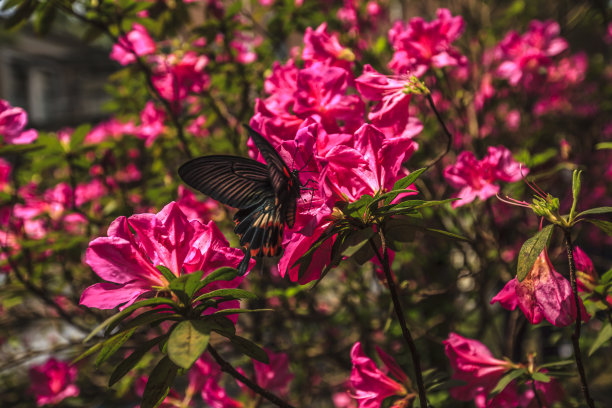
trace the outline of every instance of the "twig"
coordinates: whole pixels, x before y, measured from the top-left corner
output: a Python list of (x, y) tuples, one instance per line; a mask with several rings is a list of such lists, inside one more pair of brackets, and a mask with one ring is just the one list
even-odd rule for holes
[(453, 138), (444, 121), (440, 114), (435, 105), (432, 97), (430, 93), (427, 93), (427, 99), (429, 104), (434, 113), (444, 132), (447, 138), (447, 143), (445, 151), (440, 155), (432, 162), (425, 167), (428, 169), (434, 165), (442, 159), (445, 155), (449, 153), (452, 145)]
[(568, 258), (571, 284), (575, 302), (576, 312), (575, 330), (572, 336), (572, 341), (576, 363), (580, 377), (582, 390), (587, 403), (590, 408), (594, 408), (594, 402), (590, 395), (589, 389), (581, 356), (581, 352), (579, 343), (582, 319), (580, 305), (580, 300), (577, 288), (576, 268), (573, 253), (573, 246), (571, 238), (571, 231), (568, 229), (564, 229), (564, 235)]
[(408, 346), (411, 353), (419, 394), (420, 406), (424, 408), (428, 407), (426, 394), (419, 355), (415, 343), (407, 326), (399, 298), (397, 290), (391, 271), (388, 251), (383, 230), (379, 228), (379, 235), (381, 239), (381, 248), (383, 255), (382, 258), (372, 239), (368, 240), (373, 248), (379, 261), (383, 267), (386, 279), (392, 299), (396, 316), (397, 316), (402, 332), (404, 338)]
[(222, 358), (213, 347), (209, 343), (208, 351), (216, 362), (221, 366), (221, 370), (229, 374), (237, 380), (244, 384), (256, 393), (271, 402), (282, 408), (295, 408), (274, 394), (262, 388), (254, 382), (249, 379), (236, 370), (233, 366)]

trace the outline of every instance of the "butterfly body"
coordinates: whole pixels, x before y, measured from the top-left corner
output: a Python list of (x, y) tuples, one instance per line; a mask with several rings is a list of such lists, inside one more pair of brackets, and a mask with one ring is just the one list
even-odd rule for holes
[(301, 185), (297, 171), (291, 171), (269, 142), (257, 132), (247, 126), (248, 133), (268, 164), (241, 157), (220, 155), (199, 157), (184, 164), (179, 168), (179, 175), (186, 184), (222, 203), (239, 209), (234, 218), (236, 225), (234, 231), (240, 238), (240, 244), (245, 250), (245, 256), (238, 269), (241, 274), (245, 274), (251, 257), (276, 256), (280, 254), (285, 223), (290, 229), (294, 225), (297, 205)]

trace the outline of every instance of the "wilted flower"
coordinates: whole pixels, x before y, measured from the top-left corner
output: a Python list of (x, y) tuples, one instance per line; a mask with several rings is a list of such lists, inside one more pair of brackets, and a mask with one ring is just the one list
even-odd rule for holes
[(74, 397), (79, 395), (79, 389), (74, 383), (77, 376), (77, 367), (51, 357), (45, 364), (30, 367), (29, 371), (30, 383), (30, 390), (35, 395), (38, 406), (49, 404), (56, 404), (68, 397)]
[[(509, 281), (501, 291), (491, 300), (492, 304), (499, 301), (501, 306), (509, 310), (514, 310), (518, 305), (531, 324), (538, 324), (545, 318), (552, 324), (559, 327), (567, 326), (576, 320), (576, 309), (570, 282), (554, 270), (545, 249), (536, 260), (531, 270), (525, 278), (520, 283), (516, 277)], [(584, 321), (588, 321), (590, 317), (584, 308), (581, 300), (580, 302), (581, 316)]]

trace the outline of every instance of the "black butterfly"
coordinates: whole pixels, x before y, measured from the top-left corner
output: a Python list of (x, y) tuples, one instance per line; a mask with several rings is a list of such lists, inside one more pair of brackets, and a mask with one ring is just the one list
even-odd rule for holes
[(233, 218), (236, 223), (235, 232), (240, 238), (240, 245), (245, 248), (245, 256), (238, 268), (240, 274), (245, 275), (251, 257), (275, 256), (280, 253), (285, 223), (290, 229), (295, 222), (297, 199), (300, 195), (300, 183), (297, 170), (291, 171), (269, 142), (265, 138), (250, 127), (245, 125), (250, 136), (266, 161), (267, 165), (254, 160), (236, 156), (220, 155), (204, 156), (188, 161), (179, 168), (178, 172), (183, 181), (190, 186), (222, 203), (240, 209)]

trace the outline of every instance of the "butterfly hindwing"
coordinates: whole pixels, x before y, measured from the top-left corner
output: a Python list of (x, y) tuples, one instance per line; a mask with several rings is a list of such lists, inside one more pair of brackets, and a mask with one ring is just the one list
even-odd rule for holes
[(267, 166), (254, 160), (235, 156), (205, 156), (188, 161), (179, 168), (179, 175), (186, 184), (224, 204), (237, 208), (248, 208), (260, 203), (266, 198), (275, 196), (275, 192), (270, 181), (269, 174)]

